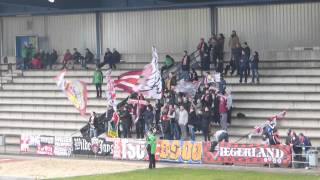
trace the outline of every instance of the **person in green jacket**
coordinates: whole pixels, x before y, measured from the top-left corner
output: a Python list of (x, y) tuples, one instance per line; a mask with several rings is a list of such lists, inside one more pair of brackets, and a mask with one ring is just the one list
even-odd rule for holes
[(174, 60), (170, 55), (166, 55), (165, 62), (163, 66), (161, 68), (161, 72), (162, 74), (164, 70), (171, 68), (174, 64)]
[(155, 168), (156, 166), (155, 167), (156, 162), (155, 159), (156, 143), (156, 138), (155, 134), (156, 130), (155, 128), (151, 128), (151, 129), (147, 134), (147, 139), (146, 137), (147, 145), (147, 150), (149, 158), (149, 169)]
[(96, 88), (97, 98), (101, 98), (102, 96), (102, 88), (103, 78), (103, 74), (100, 68), (97, 67), (94, 73), (93, 80), (93, 84), (95, 84)]

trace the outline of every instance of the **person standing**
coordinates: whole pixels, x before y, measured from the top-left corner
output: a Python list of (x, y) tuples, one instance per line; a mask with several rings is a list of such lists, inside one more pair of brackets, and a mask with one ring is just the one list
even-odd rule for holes
[(126, 138), (131, 138), (131, 134), (130, 127), (132, 123), (132, 118), (127, 106), (124, 106), (123, 111), (120, 117), (122, 123), (123, 129), (123, 137)]
[(190, 58), (187, 51), (184, 51), (184, 55), (181, 62), (181, 79), (184, 79), (185, 81), (189, 80), (190, 63)]
[(214, 65), (215, 70), (217, 66), (217, 52), (218, 40), (217, 36), (213, 33), (210, 39), (209, 40), (208, 44), (209, 44), (210, 59), (210, 63), (213, 63)]
[(250, 60), (251, 50), (247, 43), (248, 42), (244, 42), (243, 51), (245, 52), (246, 66), (247, 75), (250, 76)]
[(229, 46), (231, 49), (231, 56), (235, 58), (236, 56), (236, 49), (238, 44), (240, 44), (240, 41), (238, 36), (235, 30), (233, 30), (229, 40)]
[[(200, 42), (197, 47), (197, 49), (199, 52), (201, 63), (201, 75), (203, 75), (203, 71), (206, 70), (207, 70), (208, 66), (210, 66), (210, 62), (208, 64), (208, 61), (210, 61), (207, 57), (206, 54), (207, 54), (208, 46), (203, 37), (202, 39), (201, 37)], [(210, 67), (209, 68), (210, 70)]]
[(254, 54), (253, 58), (251, 62), (252, 78), (252, 79), (251, 83), (255, 83), (255, 79), (256, 79), (258, 84), (260, 82), (259, 79), (258, 65), (259, 63), (259, 55), (257, 51), (255, 51)]
[(196, 114), (195, 109), (192, 105), (190, 108), (190, 112), (188, 122), (188, 127), (189, 133), (191, 137), (191, 140), (194, 141), (195, 141), (195, 128), (197, 124), (197, 116)]
[(151, 127), (153, 123), (154, 118), (154, 114), (151, 107), (150, 106), (152, 105), (148, 105), (147, 107), (146, 105), (146, 109), (143, 113), (143, 117), (145, 124), (145, 132), (149, 132), (148, 131)]
[(147, 139), (146, 137), (147, 145), (147, 150), (149, 158), (149, 169), (156, 168), (155, 154), (156, 148), (156, 136), (154, 135), (156, 131), (155, 127), (154, 129), (153, 127), (147, 134)]
[(96, 113), (94, 112), (92, 112), (90, 117), (89, 119), (89, 123), (88, 121), (89, 125), (89, 134), (90, 138), (97, 137), (97, 120)]
[(179, 120), (178, 121), (181, 132), (181, 140), (185, 140), (186, 138), (186, 127), (188, 120), (188, 113), (183, 105), (181, 105), (180, 108), (179, 116)]
[(232, 112), (233, 105), (233, 101), (231, 93), (232, 92), (228, 89), (226, 92), (227, 102), (227, 111), (228, 109), (227, 116), (227, 123), (231, 124)]
[(222, 73), (224, 68), (223, 64), (224, 56), (224, 50), (225, 38), (223, 34), (219, 34), (218, 38), (218, 42), (216, 47), (216, 51), (218, 60), (217, 64), (218, 63), (216, 70), (217, 72)]
[(102, 98), (102, 88), (103, 78), (103, 74), (100, 68), (97, 67), (94, 73), (93, 80), (93, 84), (95, 84), (96, 88), (96, 92), (97, 98)]
[(248, 63), (246, 58), (245, 53), (246, 52), (242, 51), (242, 55), (240, 59), (239, 66), (240, 74), (240, 78), (239, 82), (242, 83), (243, 75), (245, 80), (245, 83), (247, 83), (247, 76), (248, 78), (247, 69), (247, 65), (250, 63)]
[(227, 132), (227, 98), (224, 96), (224, 92), (223, 94), (219, 95), (219, 107), (220, 121), (220, 125), (222, 129), (222, 130), (226, 130)]
[(204, 137), (204, 141), (210, 141), (209, 130), (210, 119), (211, 115), (210, 117), (210, 112), (208, 107), (205, 107), (205, 108), (204, 112), (202, 116), (201, 123), (202, 130)]

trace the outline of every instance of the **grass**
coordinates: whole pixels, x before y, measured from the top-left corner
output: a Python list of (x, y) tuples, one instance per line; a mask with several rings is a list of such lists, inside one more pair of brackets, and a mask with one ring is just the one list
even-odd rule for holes
[(320, 180), (320, 176), (305, 175), (276, 173), (267, 173), (244, 171), (227, 171), (217, 170), (190, 168), (160, 168), (162, 169), (148, 170), (140, 170), (129, 172), (109, 174), (104, 175), (86, 176), (67, 178), (62, 178), (65, 180), (258, 180), (305, 180)]

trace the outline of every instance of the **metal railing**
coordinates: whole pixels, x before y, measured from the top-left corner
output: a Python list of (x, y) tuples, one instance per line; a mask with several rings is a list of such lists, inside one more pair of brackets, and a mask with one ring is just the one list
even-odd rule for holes
[[(177, 80), (178, 80), (182, 79), (180, 78), (181, 66), (181, 62), (179, 61), (178, 60), (175, 64), (175, 65), (168, 69), (163, 72), (162, 76), (164, 79), (168, 79), (170, 73), (173, 72), (176, 74), (177, 74)], [(190, 67), (192, 67), (196, 64), (200, 62), (197, 61), (197, 57), (199, 57), (200, 56), (199, 51), (200, 50), (197, 50), (193, 52), (189, 55), (190, 57)]]
[[(292, 147), (292, 168), (307, 168), (305, 169), (312, 167), (316, 168), (319, 167), (318, 162), (319, 157), (318, 155), (320, 148), (320, 147), (308, 146), (296, 146)], [(294, 149), (299, 147), (298, 151), (301, 151), (301, 153), (295, 153)], [(297, 149), (295, 150), (297, 151)]]

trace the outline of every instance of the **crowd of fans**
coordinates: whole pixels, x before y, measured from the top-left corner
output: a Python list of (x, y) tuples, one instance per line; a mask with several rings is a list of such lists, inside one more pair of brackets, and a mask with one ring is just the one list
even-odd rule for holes
[[(63, 56), (62, 62), (62, 69), (67, 68), (74, 69), (74, 64), (80, 64), (83, 69), (88, 69), (86, 64), (97, 64), (99, 68), (103, 67), (105, 64), (109, 64), (111, 69), (116, 69), (116, 64), (120, 62), (121, 56), (119, 52), (114, 48), (112, 53), (108, 47), (105, 54), (103, 62), (101, 64), (99, 58), (96, 60), (94, 55), (87, 47), (85, 50), (85, 54), (84, 56), (79, 52), (77, 48), (73, 48), (72, 54), (68, 48)], [(18, 65), (20, 69), (25, 69), (23, 70), (30, 69), (52, 69), (53, 65), (59, 63), (58, 60), (59, 56), (56, 50), (54, 48), (50, 53), (40, 49), (35, 49), (32, 44), (28, 45), (24, 45), (22, 49), (22, 62)]]

